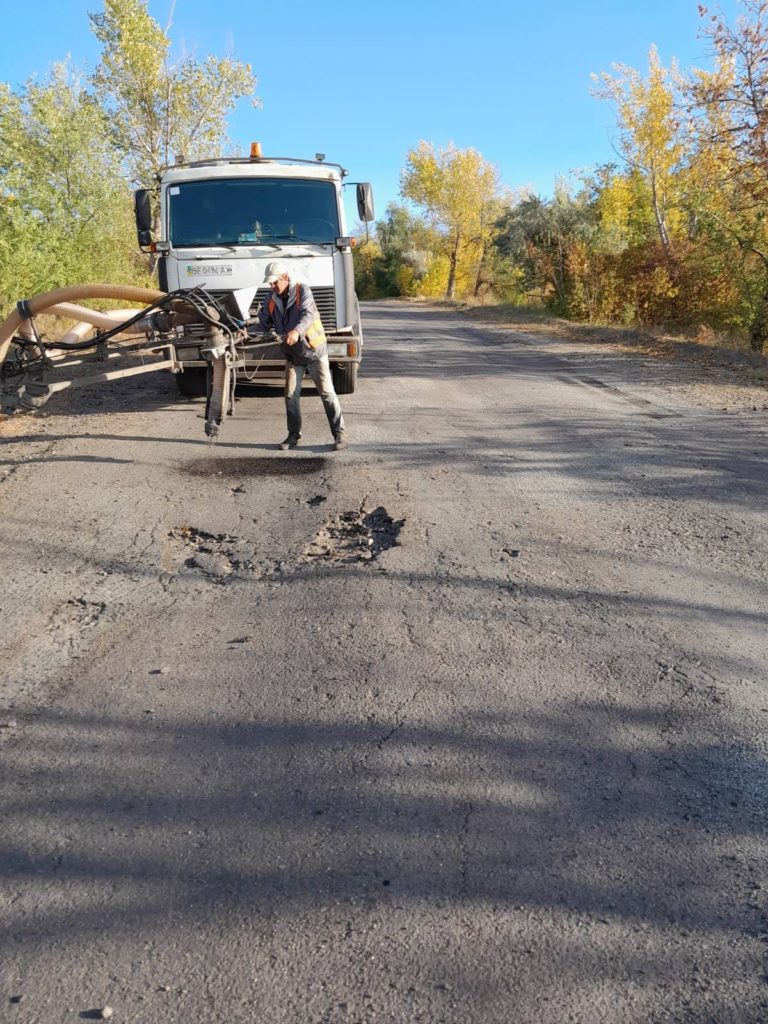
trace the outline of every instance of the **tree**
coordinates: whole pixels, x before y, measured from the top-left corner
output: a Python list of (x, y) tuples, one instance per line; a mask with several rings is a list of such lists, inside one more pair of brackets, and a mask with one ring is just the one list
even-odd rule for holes
[(433, 144), (422, 141), (417, 148), (409, 151), (406, 157), (406, 166), (401, 175), (401, 194), (426, 210), (433, 224), (444, 237), (450, 262), (446, 298), (455, 298), (458, 273), (462, 257), (467, 254), (476, 267), (481, 266), (484, 250), (493, 234), (497, 216), (493, 215), (493, 203), (499, 192), (498, 170), (473, 149), (460, 150), (451, 143), (444, 149), (436, 150)]
[(66, 64), (56, 64), (43, 84), (32, 80), (16, 92), (0, 83), (0, 300), (4, 305), (16, 299), (70, 283), (92, 280), (123, 282), (141, 280), (142, 272), (137, 261), (130, 192), (121, 172), (119, 155), (111, 144), (103, 112), (83, 87), (77, 74)]
[(679, 201), (676, 185), (676, 177), (686, 154), (676, 97), (680, 82), (675, 64), (670, 71), (662, 67), (655, 47), (650, 47), (648, 77), (644, 78), (637, 70), (622, 64), (613, 65), (617, 75), (603, 73), (597, 80), (602, 83), (595, 93), (601, 98), (611, 99), (616, 103), (620, 130), (619, 149), (630, 168), (640, 171), (648, 182), (656, 229), (665, 253), (671, 260), (673, 244), (670, 218)]
[(576, 247), (589, 242), (595, 231), (595, 208), (584, 191), (575, 197), (565, 181), (560, 180), (556, 185), (554, 198), (544, 201), (539, 196), (527, 195), (507, 210), (499, 222), (495, 245), (501, 257), (512, 261), (524, 270), (527, 289), (538, 294), (555, 311), (566, 315), (571, 309), (575, 283), (573, 257)]
[(372, 299), (380, 297), (380, 292), (377, 285), (377, 271), (382, 259), (381, 249), (375, 240), (370, 239), (358, 244), (353, 250), (355, 289), (356, 293), (360, 299)]
[(391, 202), (387, 207), (384, 217), (376, 223), (375, 234), (381, 249), (381, 256), (376, 275), (380, 294), (385, 295), (413, 294), (428, 271), (432, 257), (441, 245), (441, 240), (435, 231), (420, 218), (413, 215), (406, 206)]
[(690, 109), (696, 125), (701, 151), (710, 153), (710, 195), (716, 199), (714, 205), (705, 204), (705, 210), (732, 239), (744, 256), (758, 262), (762, 284), (751, 297), (750, 336), (752, 347), (760, 352), (768, 341), (768, 240), (764, 212), (768, 197), (768, 0), (743, 0), (744, 13), (731, 27), (721, 13), (710, 14), (705, 7), (699, 6), (699, 14), (709, 20), (703, 34), (712, 43), (715, 60), (714, 71), (695, 71), (689, 89)]
[(716, 66), (713, 72), (695, 71), (690, 91), (694, 109), (705, 115), (697, 120), (702, 142), (719, 147), (725, 142), (737, 157), (732, 169), (747, 193), (754, 201), (765, 204), (768, 200), (768, 84), (768, 0), (743, 0), (744, 14), (738, 18), (734, 27), (730, 26), (721, 13), (710, 14), (704, 6), (699, 7), (699, 14), (710, 21), (703, 34), (713, 45)]
[(92, 78), (95, 93), (109, 117), (114, 141), (123, 153), (129, 175), (135, 183), (148, 185), (161, 168), (170, 164), (182, 153), (187, 161), (218, 155), (226, 144), (226, 117), (240, 98), (250, 97), (256, 106), (259, 102), (253, 95), (257, 83), (250, 66), (228, 57), (220, 59), (209, 55), (202, 63), (186, 55), (173, 63), (170, 58), (171, 41), (167, 32), (148, 13), (145, 0), (104, 0), (104, 12), (89, 15), (92, 30), (102, 46), (101, 60)]

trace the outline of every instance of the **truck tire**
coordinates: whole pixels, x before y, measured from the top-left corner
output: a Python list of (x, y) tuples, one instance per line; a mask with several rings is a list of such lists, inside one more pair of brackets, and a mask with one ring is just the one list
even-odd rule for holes
[(207, 392), (207, 367), (191, 367), (176, 374), (176, 382), (179, 390), (182, 395), (189, 398), (205, 397)]
[(345, 395), (354, 393), (356, 388), (356, 384), (358, 364), (353, 362), (337, 364), (332, 366), (332, 378), (335, 390), (337, 395)]

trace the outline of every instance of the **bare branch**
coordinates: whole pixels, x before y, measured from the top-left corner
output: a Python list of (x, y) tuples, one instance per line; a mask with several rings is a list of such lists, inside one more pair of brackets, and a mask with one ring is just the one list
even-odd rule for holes
[(173, 23), (174, 11), (175, 13), (176, 0), (171, 0), (171, 3), (167, 22), (164, 29), (166, 36), (170, 31), (172, 27)]

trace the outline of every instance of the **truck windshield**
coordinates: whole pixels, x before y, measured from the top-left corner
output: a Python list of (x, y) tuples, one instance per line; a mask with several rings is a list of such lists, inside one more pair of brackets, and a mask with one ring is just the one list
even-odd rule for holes
[(263, 178), (240, 178), (184, 182), (169, 186), (169, 239), (174, 248), (185, 247), (270, 243), (284, 245), (292, 242), (329, 243), (340, 234), (336, 190), (332, 182), (307, 179)]

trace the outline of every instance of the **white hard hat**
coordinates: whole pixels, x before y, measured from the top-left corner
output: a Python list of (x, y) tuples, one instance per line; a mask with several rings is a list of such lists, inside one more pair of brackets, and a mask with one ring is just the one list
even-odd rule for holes
[(266, 267), (265, 272), (264, 282), (270, 285), (279, 278), (283, 276), (290, 276), (290, 270), (287, 264), (282, 261), (278, 260), (270, 262)]

